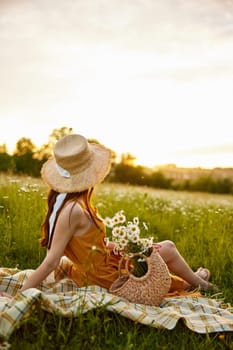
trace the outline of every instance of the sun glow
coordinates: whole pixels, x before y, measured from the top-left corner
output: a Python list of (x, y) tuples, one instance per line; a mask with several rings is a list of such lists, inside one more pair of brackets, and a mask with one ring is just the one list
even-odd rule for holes
[[(22, 137), (30, 138), (35, 145), (39, 147), (48, 141), (48, 137), (54, 129), (65, 126), (73, 128), (73, 131), (98, 140), (119, 154), (130, 153), (137, 158), (138, 163), (149, 166), (171, 163), (179, 165), (208, 167), (221, 166), (232, 166), (233, 152), (217, 152), (216, 148), (227, 144), (232, 145), (232, 99), (233, 83), (232, 76), (233, 49), (229, 39), (232, 34), (232, 16), (230, 11), (226, 11), (227, 6), (219, 3), (217, 7), (204, 3), (200, 7), (195, 1), (176, 8), (166, 1), (160, 3), (151, 1), (145, 6), (128, 1), (124, 2), (125, 10), (119, 13), (119, 5), (96, 1), (91, 8), (85, 3), (81, 6), (74, 2), (73, 7), (59, 0), (47, 2), (45, 8), (32, 6), (29, 0), (22, 2), (14, 2), (14, 11), (8, 3), (0, 14), (3, 25), (0, 35), (0, 43), (4, 53), (0, 58), (2, 83), (0, 87), (1, 98), (0, 113), (1, 126), (0, 131), (0, 144), (6, 143), (11, 153), (14, 149), (16, 142)], [(213, 152), (204, 151), (212, 147)]]

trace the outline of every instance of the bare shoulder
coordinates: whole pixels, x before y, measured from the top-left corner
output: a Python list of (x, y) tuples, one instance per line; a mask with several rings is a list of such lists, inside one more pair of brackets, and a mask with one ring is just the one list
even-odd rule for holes
[(63, 209), (61, 213), (64, 216), (68, 216), (69, 220), (74, 219), (80, 219), (84, 214), (84, 210), (81, 205), (78, 202), (70, 201), (68, 202), (67, 202)]
[(63, 223), (63, 224), (66, 228), (68, 230), (73, 234), (80, 235), (84, 234), (91, 224), (90, 219), (86, 212), (81, 205), (77, 202), (69, 201), (62, 210), (59, 216), (59, 221)]

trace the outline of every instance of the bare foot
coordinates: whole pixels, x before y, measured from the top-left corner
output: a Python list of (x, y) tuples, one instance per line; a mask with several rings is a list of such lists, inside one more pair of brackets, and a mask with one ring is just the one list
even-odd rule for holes
[(198, 276), (203, 279), (203, 280), (208, 282), (210, 279), (210, 272), (207, 268), (199, 267), (197, 271), (194, 273)]
[(209, 282), (210, 278), (210, 271), (206, 268), (200, 267), (195, 273), (196, 277), (197, 275), (197, 280), (195, 284), (193, 285), (187, 284), (187, 289), (191, 290), (195, 288), (199, 288), (203, 291), (218, 291), (218, 287), (215, 285)]
[(201, 267), (194, 273), (197, 275), (203, 280), (207, 282), (207, 285), (203, 286), (205, 287), (201, 289), (204, 291), (218, 291), (218, 287), (215, 285), (209, 282), (210, 278), (211, 275), (209, 270), (206, 268)]

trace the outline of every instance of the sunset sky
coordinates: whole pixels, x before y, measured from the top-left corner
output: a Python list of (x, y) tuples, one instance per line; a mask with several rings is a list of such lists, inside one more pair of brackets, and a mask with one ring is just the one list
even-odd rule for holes
[(6, 143), (9, 151), (13, 150), (16, 143), (21, 137), (28, 137), (38, 147), (47, 142), (49, 134), (56, 128), (67, 126), (89, 138), (95, 138), (118, 153), (131, 152), (140, 164), (152, 166), (160, 164), (174, 163), (179, 166), (224, 167), (233, 167), (233, 134), (232, 130), (233, 110), (233, 1), (223, 0), (67, 0), (0, 0), (0, 145)]

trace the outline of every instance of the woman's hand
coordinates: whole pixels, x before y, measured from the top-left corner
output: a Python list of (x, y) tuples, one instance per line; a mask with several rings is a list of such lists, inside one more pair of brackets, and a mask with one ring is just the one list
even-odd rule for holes
[(0, 297), (14, 298), (9, 294), (4, 292), (0, 292)]

